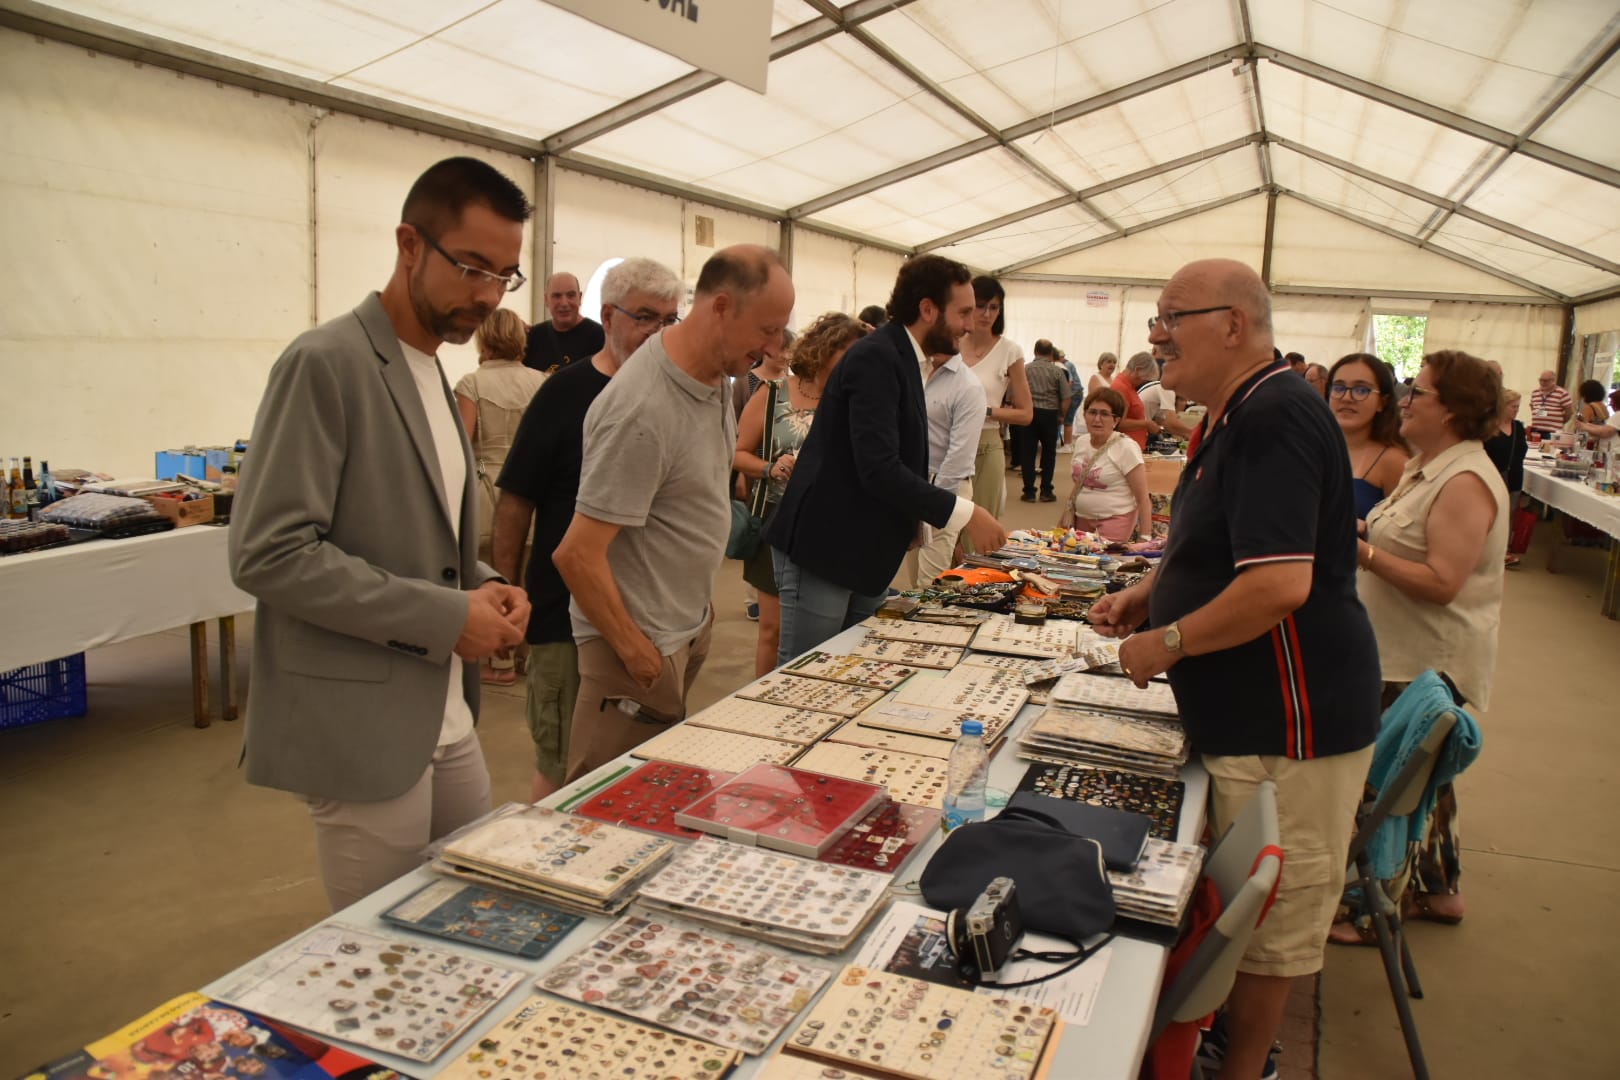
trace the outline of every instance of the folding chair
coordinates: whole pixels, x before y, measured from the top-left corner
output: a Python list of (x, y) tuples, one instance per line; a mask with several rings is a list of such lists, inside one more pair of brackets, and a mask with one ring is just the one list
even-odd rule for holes
[(1407, 816), (1417, 811), (1444, 744), (1459, 720), (1455, 712), (1448, 710), (1435, 719), (1432, 729), (1407, 762), (1370, 805), (1364, 804), (1357, 816), (1358, 828), (1349, 848), (1349, 870), (1358, 882), (1384, 965), (1389, 986), (1416, 1080), (1429, 1080), (1429, 1074), (1408, 999), (1424, 996), (1402, 924), (1399, 896), (1390, 897), (1373, 873), (1368, 846), (1382, 824), (1389, 818)]
[(1149, 1039), (1150, 1047), (1170, 1024), (1196, 1021), (1215, 1011), (1226, 999), (1235, 980), (1238, 964), (1276, 886), (1282, 869), (1275, 783), (1269, 780), (1260, 783), (1253, 799), (1216, 844), (1205, 863), (1204, 876), (1213, 882), (1221, 900), (1221, 913), (1174, 980), (1161, 991)]

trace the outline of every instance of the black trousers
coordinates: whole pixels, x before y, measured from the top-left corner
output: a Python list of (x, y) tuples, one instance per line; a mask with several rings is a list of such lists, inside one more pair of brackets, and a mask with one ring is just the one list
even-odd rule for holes
[(1018, 441), (1019, 462), (1022, 471), (1024, 495), (1036, 494), (1036, 456), (1039, 451), (1040, 493), (1054, 494), (1054, 474), (1059, 437), (1061, 432), (1062, 412), (1056, 409), (1035, 408), (1031, 424), (1022, 429)]

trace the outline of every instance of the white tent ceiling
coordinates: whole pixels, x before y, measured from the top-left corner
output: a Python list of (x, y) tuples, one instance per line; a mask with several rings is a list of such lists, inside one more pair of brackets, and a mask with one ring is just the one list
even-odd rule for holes
[(1158, 280), (1190, 252), (1247, 256), (1279, 286), (1376, 290), (1390, 260), (1421, 269), (1438, 293), (1577, 303), (1620, 294), (1620, 6), (1606, 0), (864, 0), (775, 0), (768, 94), (758, 95), (538, 0), (400, 0), (366, 11), (346, 0), (0, 0), (0, 24), (457, 137), (902, 251), (937, 250), (991, 272), (1113, 280)]

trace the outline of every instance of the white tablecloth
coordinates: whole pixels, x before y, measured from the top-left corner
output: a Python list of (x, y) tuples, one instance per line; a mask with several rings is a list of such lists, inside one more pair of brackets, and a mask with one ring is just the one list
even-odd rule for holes
[(1532, 497), (1615, 537), (1620, 539), (1620, 497), (1604, 495), (1580, 481), (1557, 478), (1536, 464), (1526, 463), (1524, 491)]
[[(1146, 1045), (1167, 958), (1166, 947), (1130, 938), (1117, 938), (1109, 947), (1112, 951), (1089, 1025), (1064, 1027), (1050, 1076), (1094, 1080), (1127, 1080), (1136, 1076)], [(529, 991), (527, 986), (517, 989), (430, 1066), (356, 1047), (357, 1051), (385, 1065), (420, 1078), (431, 1077), (472, 1046), (486, 1032), (517, 1007)], [(334, 920), (363, 928), (409, 934), (381, 922), (378, 915), (437, 877), (423, 868), (401, 878), (334, 916)], [(545, 958), (533, 961), (488, 952), (490, 959), (538, 977), (595, 938), (612, 920), (589, 917)], [(1196, 843), (1204, 827), (1209, 776), (1196, 763), (1183, 770), (1186, 792), (1177, 840)], [(1014, 724), (1009, 741), (992, 761), (989, 786), (1012, 792), (1028, 765), (1015, 756), (1017, 734), (1044, 710), (1027, 705)], [(565, 803), (624, 765), (640, 765), (641, 761), (625, 756), (606, 765), (542, 802), (550, 807)], [(914, 882), (940, 842), (938, 833), (897, 873), (895, 885)], [(830, 640), (821, 647), (839, 653), (865, 635), (857, 627)], [(769, 1055), (747, 1058), (733, 1076), (733, 1080), (746, 1080), (759, 1072)], [(860, 942), (839, 957), (811, 959), (837, 968), (854, 960)], [(211, 994), (233, 977), (229, 975), (202, 989)]]
[(67, 547), (0, 558), (0, 611), (7, 613), (0, 628), (0, 671), (7, 671), (170, 628), (252, 610), (255, 600), (232, 584), (226, 554), (227, 527), (198, 525), (131, 539), (92, 541)]

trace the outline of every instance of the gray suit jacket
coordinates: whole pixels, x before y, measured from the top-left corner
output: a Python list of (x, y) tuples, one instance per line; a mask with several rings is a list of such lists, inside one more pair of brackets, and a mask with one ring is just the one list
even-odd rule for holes
[[(421, 397), (379, 296), (374, 292), (353, 311), (297, 337), (272, 368), (244, 461), (230, 525), (229, 550), (234, 581), (258, 600), (244, 749), (249, 782), (313, 796), (376, 802), (401, 795), (419, 779), (435, 749), (444, 714), (445, 682), (454, 645), (466, 620), (469, 590), (498, 575), (477, 560), (477, 487), (467, 482), (458, 507), (445, 504), (437, 455)], [(479, 698), (479, 667), (466, 664), (462, 689), (476, 717)], [(469, 481), (475, 475), (469, 444), (461, 434)], [(459, 546), (449, 514), (460, 514)]]

